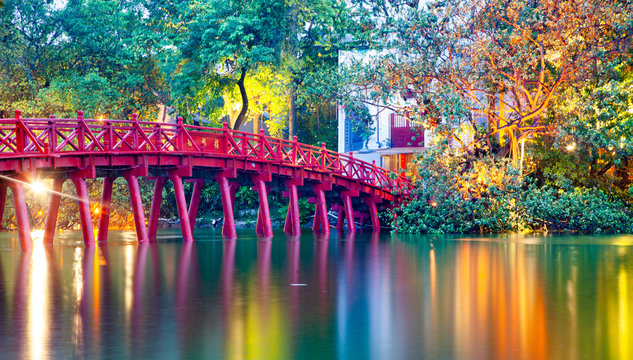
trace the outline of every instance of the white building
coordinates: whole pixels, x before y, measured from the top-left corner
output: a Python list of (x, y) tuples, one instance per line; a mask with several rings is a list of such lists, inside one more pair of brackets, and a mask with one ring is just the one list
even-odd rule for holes
[[(404, 169), (416, 152), (422, 151), (429, 143), (432, 133), (428, 130), (424, 131), (405, 118), (383, 104), (372, 105), (369, 100), (366, 105), (372, 118), (374, 131), (369, 139), (365, 148), (362, 140), (358, 134), (354, 133), (352, 121), (346, 114), (345, 106), (339, 105), (337, 110), (338, 126), (338, 151), (342, 153), (352, 152), (355, 157), (368, 162), (376, 161), (378, 165), (390, 170)], [(339, 51), (339, 67), (348, 66), (356, 61), (366, 62), (371, 60), (376, 54), (371, 51)], [(398, 96), (394, 96), (391, 103), (398, 107), (406, 107), (406, 100)]]

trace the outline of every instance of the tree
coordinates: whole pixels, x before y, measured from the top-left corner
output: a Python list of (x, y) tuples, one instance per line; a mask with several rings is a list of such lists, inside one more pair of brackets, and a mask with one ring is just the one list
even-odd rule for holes
[(47, 86), (52, 77), (53, 68), (62, 58), (61, 52), (62, 33), (59, 28), (59, 21), (61, 17), (61, 10), (55, 8), (48, 2), (32, 0), (21, 1), (9, 0), (0, 11), (0, 90), (0, 107), (3, 117), (8, 116), (16, 106), (23, 106), (26, 102), (34, 100), (40, 88)]
[(133, 112), (141, 112), (142, 117), (149, 119), (156, 118), (158, 104), (165, 101), (163, 89), (164, 77), (157, 65), (155, 54), (155, 45), (141, 35), (145, 33), (144, 10), (140, 0), (131, 1), (99, 0), (70, 0), (63, 7), (55, 6), (49, 1), (15, 1), (11, 0), (0, 12), (0, 61), (3, 65), (0, 70), (0, 110), (8, 117), (14, 108), (21, 108), (27, 116), (47, 116), (54, 113), (61, 117), (73, 116), (76, 110), (83, 109), (87, 116), (127, 117)]
[(543, 150), (548, 152), (541, 161), (544, 173), (564, 174), (563, 167), (576, 168), (574, 181), (578, 184), (587, 185), (603, 185), (604, 189), (615, 184), (623, 190), (630, 186), (629, 174), (633, 149), (633, 118), (630, 109), (633, 104), (633, 94), (630, 89), (633, 84), (633, 76), (630, 56), (618, 61), (594, 63), (583, 80), (567, 88), (557, 100), (550, 114), (551, 117), (567, 119), (557, 127), (557, 137), (548, 142), (544, 142)]
[[(369, 70), (369, 74), (356, 84), (382, 95), (382, 101), (395, 93), (405, 94), (413, 100), (397, 110), (428, 127), (438, 127), (459, 143), (460, 139), (451, 131), (463, 123), (468, 123), (477, 135), (477, 140), (490, 144), (492, 136), (499, 136), (502, 147), (500, 155), (511, 153), (514, 166), (518, 166), (521, 141), (553, 131), (554, 124), (565, 119), (551, 119), (546, 116), (553, 102), (565, 87), (582, 77), (589, 64), (598, 61), (608, 61), (621, 54), (630, 44), (633, 5), (629, 2), (608, 2), (595, 1), (579, 3), (572, 1), (496, 1), (451, 0), (432, 2), (425, 8), (420, 5), (392, 5), (377, 1), (372, 3), (387, 16), (373, 18), (372, 25), (379, 41), (377, 47), (381, 54)], [(472, 144), (462, 144), (463, 150), (474, 152)]]
[[(345, 40), (346, 35), (355, 32), (354, 24), (345, 2), (334, 0), (318, 0), (308, 2), (290, 1), (290, 35), (286, 40), (284, 51), (283, 67), (287, 69), (292, 79), (289, 100), (289, 129), (288, 134), (290, 139), (296, 135), (300, 135), (303, 140), (309, 140), (308, 132), (313, 133), (309, 125), (321, 127), (320, 117), (325, 113), (330, 113), (329, 108), (333, 108), (337, 99), (339, 82), (337, 70), (338, 62), (338, 50), (354, 45), (353, 42)], [(316, 117), (316, 124), (309, 121), (311, 117)], [(299, 116), (304, 118), (303, 124), (298, 123)], [(298, 132), (301, 127), (303, 132)]]
[(181, 8), (179, 26), (186, 28), (174, 38), (182, 57), (178, 67), (179, 73), (186, 75), (181, 84), (175, 83), (176, 87), (189, 87), (188, 91), (175, 90), (190, 96), (200, 90), (203, 84), (212, 83), (222, 86), (238, 86), (243, 106), (231, 127), (238, 129), (245, 119), (249, 108), (249, 100), (246, 87), (246, 77), (260, 66), (274, 66), (280, 63), (283, 42), (287, 35), (287, 21), (288, 9), (286, 3), (281, 0), (270, 1), (260, 0), (207, 0), (194, 3), (184, 3)]

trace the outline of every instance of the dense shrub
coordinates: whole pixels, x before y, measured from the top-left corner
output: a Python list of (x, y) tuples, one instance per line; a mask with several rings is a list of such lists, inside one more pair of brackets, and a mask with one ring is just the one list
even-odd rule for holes
[(540, 187), (530, 186), (523, 195), (520, 204), (521, 210), (524, 214), (525, 226), (531, 229), (557, 231), (576, 231), (584, 233), (610, 233), (633, 232), (633, 227), (631, 219), (632, 214), (630, 206), (617, 199), (610, 199), (602, 190), (586, 188), (578, 188), (558, 189), (547, 186)]
[(631, 217), (633, 213), (630, 205), (622, 200), (613, 198), (603, 191), (595, 188), (573, 187), (568, 183), (560, 182), (538, 185), (528, 177), (521, 177), (506, 162), (483, 156), (474, 161), (450, 154), (450, 149), (440, 147), (419, 157), (416, 161), (413, 176), (415, 186), (411, 193), (410, 200), (389, 215), (393, 228), (401, 233), (434, 234), (488, 232), (531, 231), (574, 232), (585, 233), (610, 233), (633, 232)]

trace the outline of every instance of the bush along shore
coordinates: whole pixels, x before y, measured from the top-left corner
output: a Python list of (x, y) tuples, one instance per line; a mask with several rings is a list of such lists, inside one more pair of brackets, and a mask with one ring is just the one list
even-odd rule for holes
[(595, 234), (610, 233), (633, 233), (633, 209), (631, 202), (633, 187), (619, 187), (609, 181), (594, 181), (592, 186), (583, 183), (584, 179), (567, 170), (556, 171), (557, 167), (545, 161), (533, 165), (532, 169), (523, 169), (527, 174), (521, 174), (521, 169), (513, 168), (509, 161), (484, 154), (476, 158), (456, 154), (446, 144), (418, 156), (409, 172), (414, 184), (408, 200), (385, 216), (394, 230), (402, 233), (425, 234), (445, 234), (528, 232)]

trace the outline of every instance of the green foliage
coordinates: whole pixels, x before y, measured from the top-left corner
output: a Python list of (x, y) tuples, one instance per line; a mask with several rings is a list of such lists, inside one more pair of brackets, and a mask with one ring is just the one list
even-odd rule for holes
[(438, 234), (451, 233), (466, 233), (483, 231), (492, 232), (499, 232), (511, 230), (519, 224), (516, 214), (516, 199), (520, 189), (521, 181), (506, 161), (500, 161), (488, 155), (472, 162), (463, 156), (455, 156), (446, 142), (417, 157), (414, 163), (415, 187), (411, 194), (411, 200), (396, 211), (392, 226), (399, 231), (406, 233)]
[[(199, 97), (197, 106), (191, 106), (190, 100), (195, 99), (201, 90), (211, 90), (211, 100), (216, 98), (226, 91), (233, 91), (236, 86), (240, 87), (242, 110), (239, 115), (232, 119), (235, 123), (234, 127), (239, 128), (249, 104), (249, 98), (245, 92), (246, 86), (243, 80), (261, 66), (276, 66), (281, 60), (282, 46), (284, 41), (288, 36), (288, 6), (284, 1), (240, 0), (209, 0), (200, 2), (184, 3), (177, 9), (181, 26), (186, 26), (186, 31), (175, 32), (173, 39), (180, 55), (177, 67), (177, 76), (172, 84), (174, 88), (174, 104), (180, 113), (191, 117), (202, 110)], [(215, 88), (210, 89), (208, 84), (213, 84)]]
[(577, 187), (557, 188), (546, 186), (540, 187), (530, 186), (521, 200), (522, 210), (525, 214), (525, 226), (532, 229), (543, 229), (551, 231), (573, 231), (587, 234), (596, 233), (633, 233), (633, 228), (630, 219), (633, 213), (630, 205), (611, 198), (603, 191), (593, 188), (583, 188)]
[(415, 163), (415, 169), (418, 179), (411, 194), (411, 200), (392, 213), (392, 227), (402, 233), (431, 234), (526, 231), (577, 232), (587, 234), (633, 232), (630, 219), (633, 214), (631, 205), (599, 189), (576, 186), (562, 176), (544, 183), (521, 177), (507, 162), (497, 160), (490, 156), (483, 156), (475, 160), (453, 155), (446, 146), (442, 146), (419, 156)]
[[(311, 219), (314, 213), (315, 205), (309, 203), (307, 198), (300, 198), (298, 202), (299, 208), (300, 219), (300, 223), (304, 225), (308, 223)], [(285, 220), (287, 214), (288, 208), (288, 204), (286, 200), (285, 202), (280, 205), (276, 214), (276, 218), (280, 220)]]
[(158, 104), (166, 100), (161, 93), (164, 77), (158, 68), (155, 49), (141, 36), (145, 31), (145, 12), (138, 2), (123, 2), (111, 0), (83, 0), (69, 1), (63, 6), (54, 5), (52, 1), (22, 1), (10, 0), (0, 12), (0, 76), (0, 111), (9, 116), (13, 109), (20, 108), (24, 110), (24, 115), (46, 117), (52, 114), (60, 116), (70, 116), (83, 109), (88, 117), (104, 116), (118, 118), (126, 118), (133, 112), (139, 112), (143, 118), (150, 119), (156, 118)]

